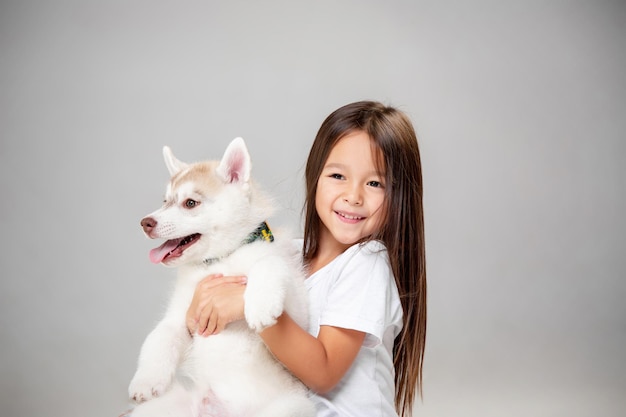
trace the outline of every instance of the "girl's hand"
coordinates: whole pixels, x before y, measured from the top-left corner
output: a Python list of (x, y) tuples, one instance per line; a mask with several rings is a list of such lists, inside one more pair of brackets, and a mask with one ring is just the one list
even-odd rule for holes
[(231, 322), (244, 319), (244, 293), (247, 280), (246, 276), (229, 276), (225, 277), (221, 274), (214, 274), (208, 276), (198, 283), (190, 306), (186, 316), (186, 323), (190, 334), (196, 333), (203, 336), (207, 336), (219, 333)]

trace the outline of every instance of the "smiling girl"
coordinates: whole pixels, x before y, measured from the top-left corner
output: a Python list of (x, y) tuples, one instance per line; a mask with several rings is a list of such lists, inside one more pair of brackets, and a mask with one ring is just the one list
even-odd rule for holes
[[(426, 328), (426, 282), (421, 164), (417, 139), (411, 123), (403, 112), (377, 102), (363, 101), (341, 107), (328, 116), (321, 126), (310, 151), (305, 172), (306, 192), (304, 238), (301, 243), (310, 303), (310, 321), (308, 329), (302, 329), (286, 314), (281, 315), (276, 324), (262, 331), (261, 336), (272, 353), (297, 377), (310, 388), (320, 416), (410, 416), (414, 400), (421, 390)], [(236, 277), (210, 276), (198, 286), (187, 316), (189, 331), (209, 335), (218, 332), (229, 322), (243, 318), (243, 280)]]

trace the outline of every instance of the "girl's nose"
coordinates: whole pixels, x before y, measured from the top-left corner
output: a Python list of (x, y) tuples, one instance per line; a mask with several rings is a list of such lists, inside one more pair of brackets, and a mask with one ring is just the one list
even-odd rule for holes
[(359, 190), (357, 189), (352, 189), (347, 192), (344, 196), (344, 201), (350, 205), (353, 205), (358, 206), (362, 204), (362, 196)]

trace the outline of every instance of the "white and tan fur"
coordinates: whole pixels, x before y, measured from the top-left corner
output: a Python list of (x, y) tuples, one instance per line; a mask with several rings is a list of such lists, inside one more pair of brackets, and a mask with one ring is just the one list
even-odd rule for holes
[[(147, 237), (173, 240), (199, 232), (200, 237), (181, 253), (175, 252), (164, 259), (155, 255), (152, 261), (178, 267), (177, 282), (164, 317), (146, 339), (141, 349), (136, 373), (129, 386), (129, 396), (138, 403), (132, 412), (133, 417), (261, 416), (276, 417), (313, 416), (315, 412), (304, 386), (271, 355), (258, 334), (262, 329), (275, 323), (278, 316), (285, 311), (303, 327), (307, 322), (307, 307), (304, 277), (299, 256), (290, 239), (281, 240), (278, 236), (273, 243), (262, 240), (242, 244), (246, 237), (272, 214), (272, 204), (250, 179), (251, 159), (242, 138), (237, 138), (227, 147), (222, 160), (188, 164), (177, 160), (166, 146), (163, 151), (166, 164), (171, 176), (163, 207), (143, 219), (142, 224)], [(197, 283), (212, 272), (227, 275), (246, 275), (248, 279), (244, 295), (245, 305), (245, 320), (231, 323), (219, 334), (207, 337), (188, 334), (185, 317)]]

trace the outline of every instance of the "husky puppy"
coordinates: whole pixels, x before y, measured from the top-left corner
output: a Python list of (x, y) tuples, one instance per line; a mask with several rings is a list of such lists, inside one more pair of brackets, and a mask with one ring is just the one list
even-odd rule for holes
[[(249, 153), (242, 138), (235, 138), (227, 148), (221, 160), (189, 164), (179, 161), (167, 146), (163, 148), (164, 159), (171, 176), (167, 186), (164, 205), (140, 221), (144, 231), (149, 238), (166, 239), (165, 243), (149, 252), (151, 261), (178, 268), (177, 281), (164, 317), (146, 338), (141, 349), (137, 370), (129, 386), (129, 397), (139, 404), (132, 411), (132, 417), (159, 417), (260, 416), (275, 417), (314, 416), (315, 412), (304, 386), (273, 357), (257, 333), (274, 323), (284, 310), (301, 326), (307, 326), (307, 305), (303, 271), (298, 252), (290, 240), (275, 239), (265, 222), (272, 213), (272, 202), (258, 189), (250, 178), (251, 165)], [(225, 275), (246, 275), (248, 279), (244, 295), (245, 305), (245, 320), (231, 323), (219, 334), (207, 337), (191, 336), (187, 330), (185, 317), (198, 281), (212, 273), (221, 273)]]

